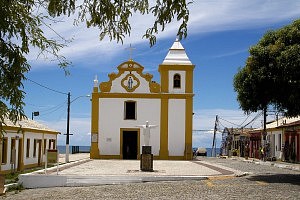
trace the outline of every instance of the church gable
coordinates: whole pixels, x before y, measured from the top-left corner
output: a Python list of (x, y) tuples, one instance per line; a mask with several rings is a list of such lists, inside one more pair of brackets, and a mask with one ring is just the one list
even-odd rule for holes
[(108, 75), (109, 79), (110, 80), (106, 82), (102, 82), (100, 85), (100, 91), (102, 92), (119, 93), (159, 93), (160, 91), (160, 85), (157, 83), (152, 81), (153, 75), (152, 75), (148, 73), (144, 74), (143, 71), (144, 67), (143, 67), (139, 64), (131, 60), (118, 65), (118, 73), (112, 73)]

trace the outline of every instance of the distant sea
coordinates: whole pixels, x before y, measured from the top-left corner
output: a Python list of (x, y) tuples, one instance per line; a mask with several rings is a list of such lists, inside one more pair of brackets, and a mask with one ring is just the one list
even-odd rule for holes
[[(90, 146), (79, 146), (79, 152), (89, 153), (90, 151)], [(58, 146), (59, 153), (61, 154), (65, 154), (66, 148), (66, 146)], [(211, 157), (212, 148), (206, 148), (207, 152), (207, 157)], [(219, 155), (220, 153), (220, 148), (216, 148), (216, 155)], [(72, 146), (69, 146), (69, 152), (72, 153)], [(192, 149), (196, 149), (198, 148), (194, 148)]]
[[(76, 146), (79, 147), (79, 152), (84, 153), (89, 153), (90, 151), (90, 146)], [(57, 146), (60, 154), (65, 154), (66, 150), (66, 146)], [(69, 147), (69, 153), (72, 153), (72, 149), (73, 149), (71, 145)]]
[[(207, 152), (207, 157), (211, 157), (212, 149), (213, 148), (206, 148)], [(220, 153), (220, 148), (216, 148), (216, 155), (219, 155)]]

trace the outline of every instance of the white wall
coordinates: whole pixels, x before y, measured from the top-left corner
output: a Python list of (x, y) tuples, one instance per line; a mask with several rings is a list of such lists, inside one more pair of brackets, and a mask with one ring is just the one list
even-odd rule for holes
[[(99, 99), (99, 143), (98, 143), (101, 156), (102, 155), (120, 155), (120, 128), (137, 128), (136, 125), (144, 125), (147, 120), (152, 125), (158, 125), (158, 127), (151, 129), (150, 144), (152, 147), (152, 153), (155, 155), (159, 155), (160, 141), (160, 99), (140, 99), (120, 98), (122, 99), (114, 98), (108, 98), (104, 99)], [(129, 100), (137, 102), (137, 120), (124, 120), (124, 102)], [(141, 128), (140, 133), (140, 145), (143, 145), (144, 138), (143, 135), (143, 131)], [(140, 151), (142, 149), (140, 146)]]
[[(185, 83), (186, 77), (186, 72), (184, 71), (169, 71), (169, 93), (185, 93), (185, 87), (186, 81)], [(179, 74), (181, 78), (181, 88), (173, 88), (173, 79), (175, 74)]]
[[(39, 147), (37, 143), (36, 148), (36, 155), (37, 156), (33, 157), (34, 147), (34, 139), (37, 139), (42, 140), (42, 144), (45, 138), (46, 140), (47, 138), (46, 145), (46, 149), (48, 149), (49, 145), (49, 139), (54, 139), (56, 140), (56, 136), (55, 134), (44, 134), (44, 136), (43, 138), (43, 133), (37, 133), (29, 132), (25, 132), (24, 135), (24, 155), (23, 159), (24, 161), (24, 165), (26, 165), (38, 163), (38, 149)], [(28, 137), (30, 140), (29, 158), (26, 157), (27, 141)], [(43, 147), (42, 149), (42, 160), (43, 162), (45, 158), (43, 154)], [(57, 141), (56, 141), (56, 145), (57, 145)]]
[(184, 155), (185, 143), (185, 100), (183, 99), (170, 99), (169, 102), (169, 108), (168, 127), (169, 133), (168, 137), (169, 153), (170, 156), (182, 156)]
[[(7, 153), (6, 158), (7, 156), (7, 162), (5, 164), (1, 164), (1, 170), (11, 170), (11, 138), (16, 138), (17, 135), (20, 138), (22, 138), (23, 135), (14, 131), (6, 131), (6, 133), (4, 133), (4, 137), (8, 138), (7, 139)], [(19, 146), (19, 140), (16, 140), (15, 144), (16, 152), (16, 170), (17, 168), (18, 164), (19, 150), (18, 152)], [(0, 162), (2, 162), (1, 160)]]
[[(283, 145), (283, 137), (282, 130), (276, 130), (278, 131), (273, 131), (273, 132), (275, 139), (274, 145), (275, 151), (274, 150), (275, 155), (273, 155), (277, 158), (280, 158), (281, 147)], [(281, 138), (279, 137), (280, 133), (281, 134)], [(278, 141), (281, 139), (281, 141), (281, 142)], [(281, 146), (279, 145), (281, 144)]]
[[(43, 135), (41, 134), (29, 132), (26, 132), (24, 135), (24, 155), (23, 159), (24, 161), (24, 165), (33, 164), (38, 163), (38, 145), (36, 145), (36, 157), (33, 157), (34, 147), (34, 139), (43, 139)], [(28, 137), (30, 139), (30, 143), (29, 156), (28, 158), (26, 157), (27, 141)]]

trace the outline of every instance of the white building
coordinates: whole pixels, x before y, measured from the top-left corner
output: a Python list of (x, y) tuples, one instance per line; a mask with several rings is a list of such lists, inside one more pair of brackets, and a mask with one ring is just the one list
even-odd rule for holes
[(159, 125), (151, 130), (150, 145), (155, 159), (192, 159), (192, 126), (193, 104), (193, 74), (194, 66), (187, 56), (185, 50), (179, 41), (176, 40), (162, 63), (158, 68), (160, 75), (160, 84), (152, 81), (153, 75), (143, 72), (144, 67), (138, 63), (130, 60), (119, 65), (117, 73), (108, 74), (109, 80), (98, 85), (98, 80), (94, 79), (94, 86), (92, 96), (91, 143), (91, 158), (112, 159), (139, 159), (142, 150), (143, 140), (143, 131), (136, 126), (144, 124), (147, 120), (151, 125)]
[[(292, 151), (292, 149), (296, 156), (296, 161), (300, 161), (300, 142), (299, 125), (295, 122), (300, 122), (300, 118), (299, 116), (297, 117), (290, 118), (284, 117), (269, 123), (266, 125), (267, 133), (267, 140), (270, 144), (270, 155), (271, 157), (275, 157), (278, 159), (283, 159), (285, 154), (286, 148), (289, 148), (289, 153), (290, 155)], [(284, 159), (287, 160), (287, 158)]]
[(19, 121), (15, 124), (10, 121), (6, 119), (4, 124), (2, 125), (5, 132), (3, 133), (1, 141), (2, 148), (1, 155), (1, 164), (0, 173), (7, 173), (13, 170), (19, 171), (25, 169), (43, 165), (45, 161), (45, 155), (46, 149), (56, 149), (57, 139), (57, 135), (59, 132), (51, 129), (44, 125), (30, 119), (26, 119)]

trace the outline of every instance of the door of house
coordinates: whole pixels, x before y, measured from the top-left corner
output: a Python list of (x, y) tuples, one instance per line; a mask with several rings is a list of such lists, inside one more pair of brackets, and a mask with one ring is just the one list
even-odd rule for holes
[(123, 159), (137, 159), (138, 155), (138, 132), (136, 131), (123, 131), (123, 135), (122, 150), (123, 156), (122, 154)]

